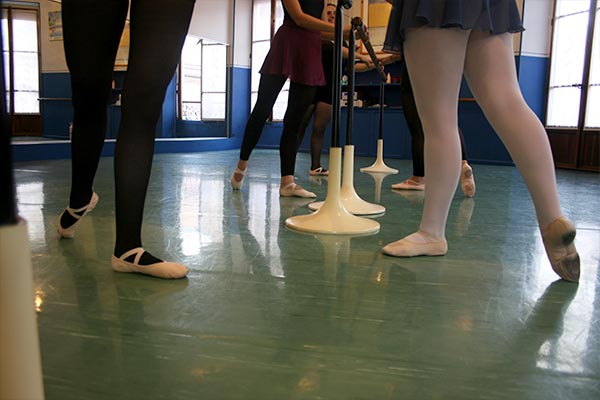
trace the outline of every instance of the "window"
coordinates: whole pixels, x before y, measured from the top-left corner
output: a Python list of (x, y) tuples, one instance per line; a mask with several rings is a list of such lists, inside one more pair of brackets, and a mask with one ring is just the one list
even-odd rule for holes
[[(553, 24), (553, 39), (547, 110), (547, 127), (576, 128), (600, 128), (600, 60), (600, 20), (597, 0), (556, 0)], [(595, 10), (595, 22), (592, 35), (588, 35), (590, 24)]]
[[(252, 48), (251, 81), (251, 108), (253, 108), (257, 98), (260, 75), (259, 71), (270, 48), (270, 42), (277, 29), (283, 22), (284, 13), (280, 0), (253, 0)], [(273, 108), (272, 117), (272, 121), (282, 121), (284, 116), (287, 105), (289, 90), (289, 81), (287, 81), (283, 87), (277, 99)]]
[(39, 114), (40, 110), (39, 101), (39, 57), (38, 34), (38, 10), (21, 8), (5, 7), (2, 11), (2, 23), (3, 53), (5, 72), (7, 106), (10, 114)]
[(226, 113), (227, 61), (227, 45), (206, 39), (188, 35), (183, 48), (180, 66), (179, 87), (180, 109), (179, 116), (181, 120), (196, 121), (216, 120), (220, 121), (225, 120)]

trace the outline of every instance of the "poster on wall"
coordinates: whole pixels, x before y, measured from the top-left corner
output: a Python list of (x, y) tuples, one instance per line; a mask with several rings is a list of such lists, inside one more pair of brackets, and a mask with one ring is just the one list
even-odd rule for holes
[(48, 11), (49, 33), (49, 41), (56, 41), (63, 40), (63, 35), (62, 20), (61, 11)]
[(119, 70), (123, 70), (127, 68), (128, 62), (130, 42), (130, 24), (128, 20), (125, 23), (125, 24), (119, 45), (115, 62), (115, 69)]

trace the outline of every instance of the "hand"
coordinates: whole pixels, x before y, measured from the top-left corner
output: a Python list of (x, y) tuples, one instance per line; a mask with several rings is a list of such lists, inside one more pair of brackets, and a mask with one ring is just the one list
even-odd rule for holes
[(366, 64), (372, 63), (372, 61), (369, 55), (367, 54), (362, 54), (358, 53), (356, 58), (357, 58), (362, 62)]

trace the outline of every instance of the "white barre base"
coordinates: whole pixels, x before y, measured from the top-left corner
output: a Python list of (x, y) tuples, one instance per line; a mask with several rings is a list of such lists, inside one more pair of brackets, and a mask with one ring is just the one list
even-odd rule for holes
[[(354, 145), (346, 145), (344, 148), (344, 153), (343, 180), (341, 188), (341, 201), (346, 210), (355, 215), (379, 215), (385, 213), (385, 207), (381, 205), (367, 202), (359, 197), (355, 190), (353, 181), (354, 173)], [(319, 209), (323, 206), (324, 202), (320, 201), (309, 204), (308, 208), (314, 211)]]
[(362, 172), (379, 172), (383, 173), (394, 174), (398, 173), (398, 169), (391, 168), (386, 165), (383, 160), (383, 139), (378, 139), (377, 146), (377, 156), (376, 161), (372, 165), (368, 167), (364, 167), (359, 170)]
[(374, 197), (375, 203), (380, 204), (381, 202), (381, 195), (382, 183), (385, 177), (389, 175), (390, 175), (390, 173), (380, 172), (365, 172), (368, 174), (374, 179), (375, 183), (375, 193)]
[(330, 167), (328, 181), (327, 197), (322, 206), (317, 212), (307, 215), (300, 215), (287, 218), (285, 223), (288, 228), (304, 232), (332, 234), (355, 234), (360, 235), (373, 234), (378, 232), (380, 228), (380, 224), (376, 221), (365, 218), (355, 216), (346, 210), (341, 201), (340, 195), (341, 191), (341, 157), (342, 149), (338, 147), (330, 149)]
[(44, 395), (38, 332), (34, 302), (33, 279), (27, 225), (24, 221), (15, 225), (0, 227), (0, 371), (0, 399), (44, 399)]

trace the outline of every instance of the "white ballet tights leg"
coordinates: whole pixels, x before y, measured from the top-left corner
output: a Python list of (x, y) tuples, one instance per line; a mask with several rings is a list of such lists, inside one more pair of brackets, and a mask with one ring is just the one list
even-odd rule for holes
[(456, 189), (461, 170), (461, 155), (458, 131), (458, 99), (464, 64), (464, 60), (470, 31), (458, 29), (436, 29), (423, 27), (407, 30), (404, 52), (418, 111), (423, 127), (425, 139), (424, 154), (426, 177), (424, 210), (419, 230), (428, 234), (431, 240), (443, 239), (445, 235), (445, 227), (450, 204)]
[(468, 41), (465, 65), (465, 76), (471, 90), (490, 123), (505, 145), (523, 178), (532, 197), (540, 227), (544, 227), (562, 215), (557, 191), (553, 158), (545, 130), (540, 121), (524, 101), (518, 84), (514, 59), (512, 35), (508, 34), (490, 35), (486, 32), (472, 31)]

